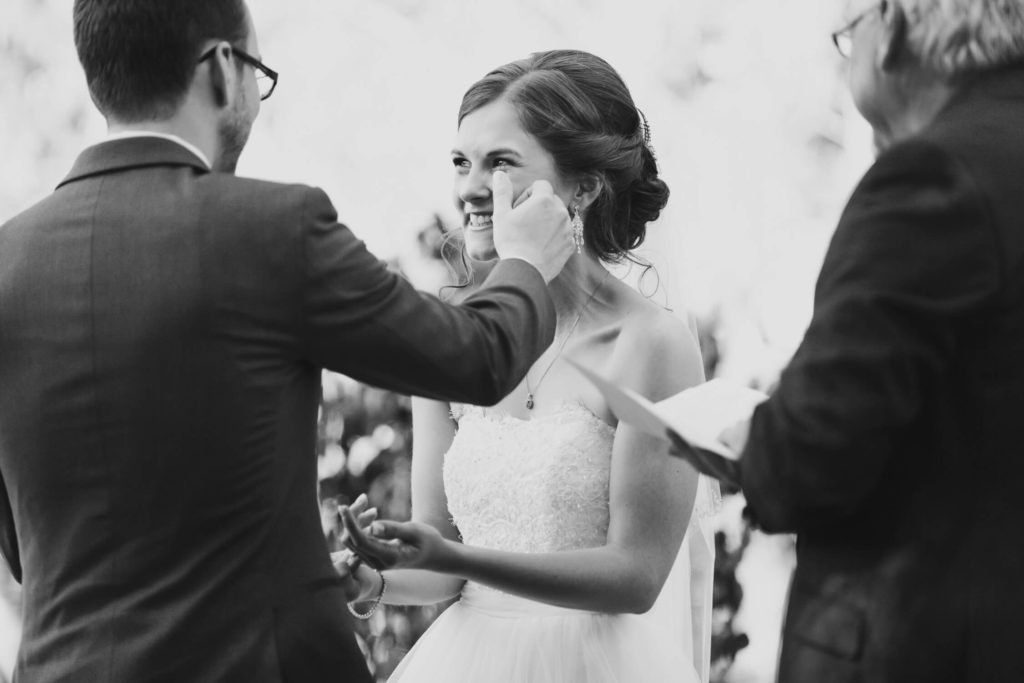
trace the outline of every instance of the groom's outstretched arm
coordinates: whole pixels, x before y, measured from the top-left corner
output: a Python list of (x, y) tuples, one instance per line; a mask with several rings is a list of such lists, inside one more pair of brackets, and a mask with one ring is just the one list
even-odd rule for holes
[(388, 270), (345, 226), (339, 224), (333, 207), (324, 192), (312, 189), (307, 199), (304, 244), (305, 270), (301, 296), (305, 356), (313, 363), (367, 383), (408, 394), (483, 405), (492, 405), (514, 389), (536, 358), (550, 345), (554, 333), (555, 313), (543, 278), (536, 268), (519, 258), (498, 262), (480, 291), (456, 307), (415, 290), (404, 278)]
[(869, 171), (851, 199), (833, 239), (818, 282), (812, 322), (789, 367), (783, 373), (774, 396), (755, 410), (741, 464), (741, 485), (760, 524), (768, 531), (803, 531), (842, 518), (865, 501), (884, 476), (920, 476), (911, 463), (900, 462), (910, 438), (927, 438), (913, 427), (929, 401), (952, 390), (946, 378), (961, 334), (972, 314), (990, 302), (999, 282), (993, 227), (971, 178), (944, 153), (921, 142), (892, 149)]

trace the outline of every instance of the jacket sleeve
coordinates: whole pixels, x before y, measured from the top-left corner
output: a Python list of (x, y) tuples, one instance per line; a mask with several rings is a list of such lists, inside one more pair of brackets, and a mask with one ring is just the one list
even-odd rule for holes
[(555, 311), (542, 278), (533, 266), (518, 259), (498, 262), (480, 291), (457, 306), (415, 290), (404, 278), (387, 269), (346, 227), (337, 223), (336, 213), (325, 193), (313, 189), (307, 198), (303, 248), (305, 260), (304, 280), (301, 287), (304, 351), (310, 362), (370, 384), (404, 393), (437, 399), (491, 406), (516, 388), (530, 366), (554, 339)]
[(22, 570), (18, 542), (10, 500), (2, 474), (0, 474), (0, 551), (7, 563), (13, 577), (20, 583), (22, 579)]
[(993, 299), (1000, 279), (994, 230), (984, 201), (967, 172), (954, 159), (932, 145), (918, 142), (898, 146), (880, 157), (855, 191), (835, 233), (817, 283), (812, 321), (792, 361), (781, 376), (775, 394), (754, 412), (747, 446), (741, 458), (741, 484), (755, 518), (766, 531), (803, 531), (847, 516), (873, 491), (907, 436), (956, 350), (959, 329)]

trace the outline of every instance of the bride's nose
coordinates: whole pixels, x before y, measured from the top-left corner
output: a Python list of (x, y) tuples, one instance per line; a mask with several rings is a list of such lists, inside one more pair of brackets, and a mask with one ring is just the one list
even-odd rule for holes
[(490, 199), (492, 191), (492, 173), (471, 168), (466, 174), (457, 177), (456, 184), (456, 192), (459, 198), (463, 203), (470, 204), (478, 203)]

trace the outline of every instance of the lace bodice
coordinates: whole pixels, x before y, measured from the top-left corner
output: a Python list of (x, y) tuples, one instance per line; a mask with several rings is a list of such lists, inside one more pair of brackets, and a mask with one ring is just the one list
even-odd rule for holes
[[(469, 545), (513, 552), (551, 552), (602, 546), (606, 543), (609, 520), (609, 489), (614, 429), (581, 404), (566, 403), (551, 413), (524, 420), (474, 407), (454, 406), (452, 414), (460, 426), (444, 459), (443, 474), (449, 510), (464, 540)], [(657, 632), (682, 649), (687, 660), (695, 663), (702, 682), (709, 678), (714, 552), (714, 534), (710, 522), (721, 503), (716, 483), (701, 476), (689, 530), (654, 608), (641, 618), (653, 624)], [(445, 614), (483, 614), (507, 616), (550, 616), (560, 608), (502, 592), (468, 580), (459, 603), (472, 608)], [(507, 635), (502, 632), (498, 651), (516, 650)], [(672, 676), (658, 676), (644, 680), (678, 680), (682, 669), (674, 668)], [(443, 661), (450, 661), (451, 644), (445, 643)], [(531, 619), (531, 624), (562, 622), (551, 619)], [(438, 680), (433, 666), (426, 680)], [(593, 633), (588, 627), (586, 638), (592, 643)], [(463, 639), (468, 631), (458, 630), (458, 638)], [(583, 612), (570, 610), (576, 620)], [(517, 627), (511, 633), (525, 633)]]
[(599, 546), (605, 544), (609, 518), (609, 480), (614, 429), (582, 405), (566, 403), (556, 411), (529, 420), (489, 413), (478, 407), (460, 406), (452, 411), (460, 426), (444, 461), (444, 481), (450, 512), (466, 544), (516, 552), (546, 552)]

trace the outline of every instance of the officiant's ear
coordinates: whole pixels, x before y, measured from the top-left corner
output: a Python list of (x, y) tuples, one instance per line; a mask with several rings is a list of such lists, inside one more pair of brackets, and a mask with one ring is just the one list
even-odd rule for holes
[(581, 209), (585, 210), (600, 196), (605, 184), (604, 180), (599, 174), (583, 174), (577, 181), (576, 190), (573, 197), (573, 203), (579, 205)]
[(898, 65), (901, 59), (906, 55), (908, 23), (905, 11), (898, 3), (889, 1), (882, 4), (882, 33), (879, 41), (877, 56), (879, 68), (883, 71), (893, 71)]

